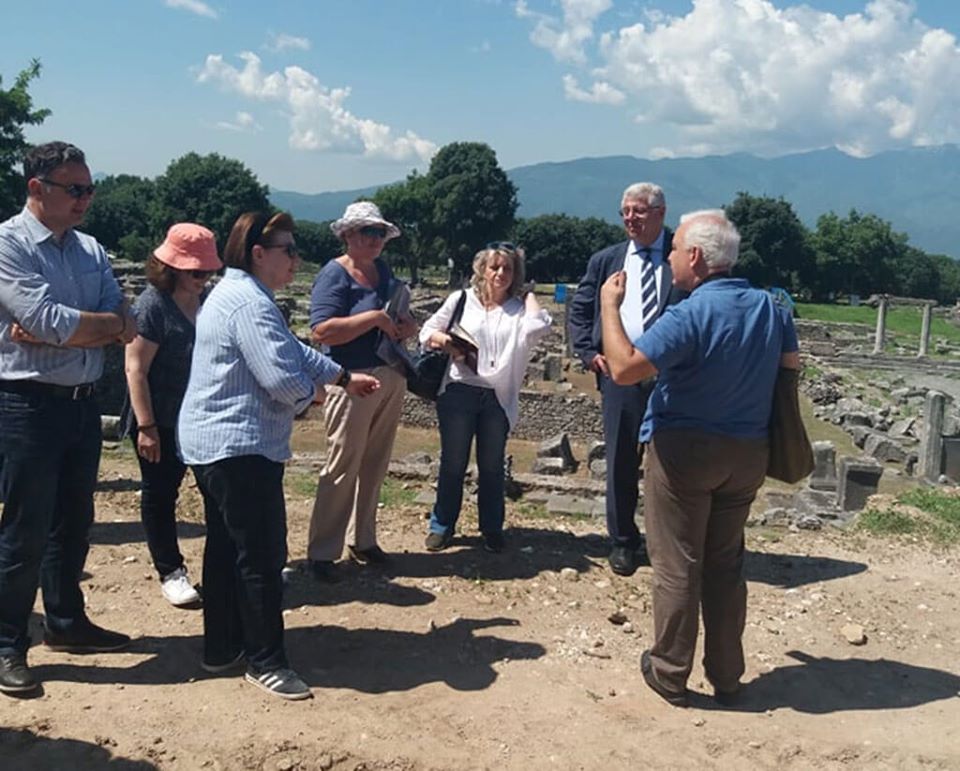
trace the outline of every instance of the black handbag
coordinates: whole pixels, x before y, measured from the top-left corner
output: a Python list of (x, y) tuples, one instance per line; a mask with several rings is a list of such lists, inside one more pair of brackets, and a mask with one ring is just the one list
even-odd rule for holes
[(780, 367), (775, 384), (769, 428), (769, 456), (766, 476), (792, 484), (803, 479), (813, 471), (815, 463), (811, 444), (801, 417), (798, 398), (799, 370)]
[[(411, 356), (411, 365), (407, 375), (407, 390), (425, 400), (436, 401), (439, 389), (450, 363), (450, 355), (444, 351), (437, 349), (425, 349), (421, 347), (416, 354)], [(466, 300), (466, 290), (462, 290), (456, 306), (446, 329), (448, 331), (461, 320)]]

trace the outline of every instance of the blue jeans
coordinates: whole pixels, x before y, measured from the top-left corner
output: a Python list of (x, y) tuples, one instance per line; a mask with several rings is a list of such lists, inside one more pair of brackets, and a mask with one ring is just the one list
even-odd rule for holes
[[(174, 428), (162, 427), (158, 429), (160, 449), (160, 460), (156, 463), (149, 462), (137, 454), (142, 478), (140, 512), (152, 561), (161, 578), (184, 566), (184, 560), (178, 546), (176, 522), (176, 507), (179, 491), (186, 469), (178, 455)], [(137, 436), (133, 434), (132, 441), (136, 451)]]
[(492, 389), (453, 383), (437, 399), (437, 410), (441, 441), (441, 454), (436, 503), (430, 519), (430, 532), (452, 535), (460, 513), (466, 471), (469, 460), (472, 441), (476, 436), (476, 455), (478, 471), (478, 495), (479, 527), (483, 534), (498, 534), (502, 532), (504, 519), (504, 458), (509, 422)]
[(204, 662), (216, 665), (227, 663), (242, 651), (246, 652), (250, 669), (257, 673), (288, 666), (283, 641), (282, 596), (282, 570), (286, 562), (286, 516), (283, 483), (284, 466), (257, 454), (230, 458), (192, 467), (204, 501), (207, 530), (203, 566)]
[(94, 497), (101, 447), (100, 408), (94, 399), (75, 401), (39, 394), (28, 394), (0, 391), (0, 454), (4, 459), (0, 482), (0, 495), (5, 501), (0, 522), (0, 655), (25, 652), (29, 646), (28, 623), (38, 587), (42, 587), (46, 628), (54, 632), (67, 632), (73, 624), (85, 621), (83, 596), (79, 585), (89, 547), (89, 530), (94, 518)]

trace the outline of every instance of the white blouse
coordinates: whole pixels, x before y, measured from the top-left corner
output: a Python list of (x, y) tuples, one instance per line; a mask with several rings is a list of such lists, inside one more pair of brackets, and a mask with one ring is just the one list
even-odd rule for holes
[[(479, 346), (477, 373), (463, 363), (452, 360), (440, 389), (442, 394), (449, 382), (455, 382), (493, 389), (512, 429), (518, 416), (519, 393), (533, 346), (548, 330), (553, 321), (548, 312), (542, 309), (536, 314), (527, 314), (523, 300), (516, 298), (509, 299), (503, 305), (486, 310), (473, 288), (466, 289), (467, 296), (460, 324), (468, 332), (473, 335)], [(421, 327), (419, 339), (424, 346), (434, 332), (446, 330), (460, 296), (460, 290), (449, 295), (440, 308)]]

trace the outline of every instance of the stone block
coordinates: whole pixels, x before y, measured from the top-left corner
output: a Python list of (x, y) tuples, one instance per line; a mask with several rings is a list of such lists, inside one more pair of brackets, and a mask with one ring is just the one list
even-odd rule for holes
[(589, 446), (587, 456), (588, 463), (596, 460), (606, 460), (606, 446), (604, 441), (593, 441)]
[(558, 354), (547, 354), (543, 360), (543, 380), (557, 382), (563, 379), (563, 362), (562, 357)]
[(897, 442), (882, 434), (874, 433), (867, 437), (864, 445), (864, 449), (868, 454), (881, 461), (901, 463), (905, 461), (907, 457), (907, 453), (903, 447)]
[(960, 437), (944, 437), (943, 442), (943, 474), (949, 479), (954, 482), (960, 481)]
[(531, 473), (538, 474), (556, 476), (562, 476), (569, 470), (563, 458), (553, 457), (539, 457), (534, 460)]
[(877, 492), (878, 483), (883, 471), (883, 465), (874, 458), (864, 457), (853, 458), (849, 457), (842, 457), (839, 463), (838, 474), (839, 479), (838, 494), (838, 503), (841, 510), (845, 512), (859, 511), (863, 508), (868, 498)]
[(547, 497), (546, 506), (548, 513), (570, 515), (587, 515), (595, 517), (605, 516), (605, 504), (604, 499), (584, 498), (566, 495), (555, 494)]
[(589, 474), (591, 479), (595, 479), (602, 480), (606, 478), (607, 462), (605, 459), (597, 459), (589, 462)]
[(847, 431), (850, 435), (854, 444), (859, 448), (863, 448), (865, 444), (867, 437), (873, 434), (872, 430), (864, 426), (852, 426)]
[(770, 527), (787, 527), (791, 524), (792, 516), (790, 510), (780, 507), (776, 507), (767, 510), (761, 517), (759, 524)]
[(806, 488), (795, 493), (791, 506), (801, 514), (810, 514), (822, 517), (834, 519), (838, 516), (836, 492)]
[(540, 444), (537, 451), (537, 459), (559, 459), (563, 461), (563, 472), (574, 471), (577, 467), (577, 462), (574, 458), (568, 435), (564, 432), (545, 441)]
[(809, 486), (816, 490), (836, 491), (837, 487), (836, 460), (836, 453), (834, 444), (829, 441), (819, 441), (812, 443), (815, 465), (814, 470), (809, 479)]
[(847, 428), (855, 426), (873, 427), (874, 423), (874, 419), (869, 413), (860, 411), (854, 412), (838, 412), (840, 423), (843, 427)]

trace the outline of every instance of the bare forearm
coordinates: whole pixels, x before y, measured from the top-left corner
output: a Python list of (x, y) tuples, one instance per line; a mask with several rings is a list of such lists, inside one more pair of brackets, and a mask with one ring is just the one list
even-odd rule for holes
[(129, 327), (131, 319), (124, 313), (81, 312), (79, 324), (71, 337), (63, 344), (70, 347), (99, 347), (121, 339)]
[(617, 384), (624, 385), (634, 384), (657, 374), (657, 370), (644, 354), (635, 348), (626, 335), (617, 305), (610, 303), (603, 303), (601, 310), (601, 323), (604, 357), (611, 377)]
[(376, 327), (383, 312), (378, 310), (372, 310), (350, 316), (331, 318), (314, 326), (312, 332), (313, 339), (317, 342), (328, 345), (340, 345), (350, 342)]

